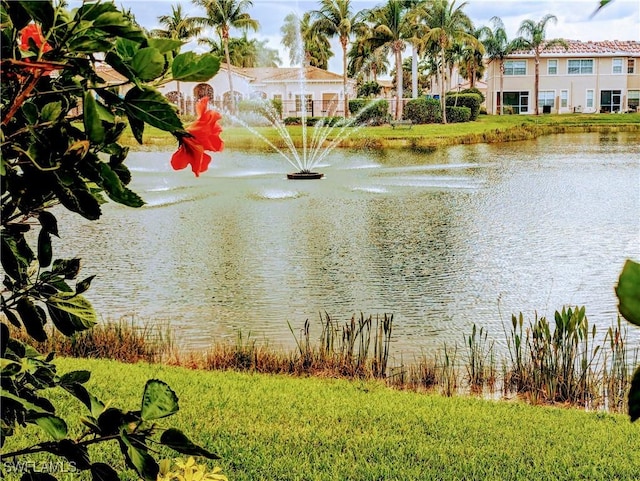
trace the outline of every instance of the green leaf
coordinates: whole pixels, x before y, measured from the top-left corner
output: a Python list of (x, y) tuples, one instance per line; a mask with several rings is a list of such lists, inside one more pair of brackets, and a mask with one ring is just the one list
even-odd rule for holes
[(130, 125), (131, 129), (133, 133), (134, 137), (139, 144), (143, 144), (143, 136), (145, 125), (144, 121), (138, 119), (134, 117), (129, 117)]
[(3, 400), (3, 402), (12, 401), (16, 403), (21, 405), (25, 410), (32, 411), (33, 413), (37, 413), (50, 414), (41, 407), (27, 400), (13, 394), (9, 392), (5, 389), (0, 392), (0, 396)]
[(97, 316), (95, 311), (88, 300), (82, 296), (73, 293), (59, 292), (58, 294), (49, 297), (46, 301), (46, 305), (50, 316), (55, 326), (63, 334), (67, 336), (71, 335), (76, 332), (82, 331), (90, 328), (97, 323)]
[(41, 267), (47, 267), (51, 264), (52, 258), (52, 250), (51, 237), (49, 233), (45, 230), (41, 228), (38, 238), (38, 261)]
[(183, 126), (177, 114), (176, 108), (161, 94), (156, 90), (148, 87), (136, 88), (129, 90), (125, 96), (125, 100), (124, 107), (129, 117), (137, 119), (162, 130), (173, 133), (178, 132), (184, 132)]
[(147, 41), (148, 46), (156, 49), (162, 54), (170, 52), (180, 48), (184, 43), (183, 41), (165, 38), (148, 38)]
[(41, 24), (47, 30), (52, 27), (54, 18), (55, 18), (53, 6), (51, 2), (45, 2), (37, 0), (32, 0), (30, 1), (24, 1), (20, 2), (25, 10), (29, 13), (33, 20)]
[(89, 288), (92, 281), (95, 277), (95, 275), (92, 275), (77, 283), (75, 287), (75, 290), (76, 294), (81, 294), (87, 291)]
[(125, 61), (117, 55), (112, 52), (108, 52), (104, 60), (119, 73), (126, 77), (129, 80), (135, 83), (139, 88), (140, 86), (139, 80), (137, 77), (135, 72), (131, 66)]
[(145, 203), (138, 195), (123, 185), (115, 171), (107, 163), (101, 162), (99, 166), (100, 170), (101, 185), (105, 190), (111, 199), (123, 205), (131, 207), (142, 207)]
[(121, 443), (121, 449), (131, 467), (133, 467), (145, 481), (156, 481), (159, 471), (159, 466), (155, 461), (146, 451), (146, 449), (141, 449), (134, 445), (132, 441), (126, 433), (122, 432), (120, 437)]
[(206, 54), (198, 55), (193, 52), (186, 52), (176, 56), (172, 64), (172, 73), (173, 79), (179, 81), (200, 82), (204, 82), (212, 78), (218, 71), (220, 66), (220, 62), (219, 58), (211, 54)]
[(619, 310), (622, 316), (628, 321), (636, 325), (640, 326), (640, 264), (630, 260), (627, 260), (620, 275), (618, 284), (615, 290), (619, 300)]
[(61, 102), (52, 102), (47, 104), (42, 108), (41, 115), (41, 119), (44, 121), (48, 121), (52, 122), (57, 121), (62, 114), (62, 106)]
[(82, 384), (86, 382), (90, 379), (91, 372), (84, 370), (77, 371), (73, 371), (65, 374), (60, 378), (59, 384), (62, 385), (76, 383)]
[(22, 297), (17, 301), (16, 309), (21, 317), (22, 323), (30, 336), (37, 341), (42, 342), (46, 340), (47, 336), (44, 330), (44, 326), (46, 322), (46, 317), (43, 309), (35, 305), (28, 297)]
[(79, 273), (80, 267), (80, 262), (81, 262), (79, 258), (74, 258), (70, 259), (56, 259), (53, 263), (52, 272), (62, 275), (66, 279), (75, 279)]
[(94, 143), (100, 144), (104, 141), (105, 135), (105, 131), (98, 112), (95, 99), (92, 91), (85, 91), (83, 102), (83, 119), (85, 132), (90, 140)]
[(146, 47), (137, 50), (131, 62), (131, 66), (141, 80), (146, 81), (152, 80), (162, 75), (164, 69), (165, 61), (164, 57), (156, 48)]
[(57, 237), (59, 237), (56, 217), (48, 211), (40, 211), (38, 214), (38, 218), (41, 225), (42, 229)]
[(4, 358), (0, 358), (0, 372), (3, 377), (9, 377), (13, 376), (22, 371), (22, 365), (14, 361)]
[(640, 365), (636, 370), (632, 379), (631, 385), (628, 397), (628, 401), (629, 415), (632, 423), (633, 422), (640, 418)]
[(7, 318), (11, 324), (18, 328), (22, 328), (19, 320), (17, 316), (10, 310), (6, 308), (1, 312), (7, 317)]
[(78, 399), (86, 406), (94, 418), (98, 418), (105, 410), (105, 405), (96, 397), (92, 394), (83, 386), (77, 383), (72, 383), (70, 384), (61, 384), (61, 387)]
[(209, 459), (220, 459), (220, 457), (191, 442), (179, 429), (171, 428), (162, 433), (160, 440), (160, 443), (182, 454), (207, 457)]
[(26, 278), (26, 273), (31, 261), (32, 255), (20, 245), (25, 242), (23, 237), (12, 235), (5, 230), (0, 233), (0, 241), (1, 245), (0, 252), (0, 257), (2, 266), (6, 273), (14, 279), (22, 281)]
[(53, 415), (37, 413), (33, 415), (28, 416), (28, 421), (37, 425), (50, 436), (57, 441), (67, 438), (68, 430), (66, 422), (61, 418)]
[(108, 465), (104, 463), (93, 463), (90, 468), (92, 476), (92, 481), (120, 481), (118, 474), (115, 470)]
[(179, 409), (177, 396), (171, 388), (165, 383), (159, 380), (153, 379), (147, 381), (143, 394), (141, 412), (141, 418), (146, 421), (162, 418), (176, 413)]

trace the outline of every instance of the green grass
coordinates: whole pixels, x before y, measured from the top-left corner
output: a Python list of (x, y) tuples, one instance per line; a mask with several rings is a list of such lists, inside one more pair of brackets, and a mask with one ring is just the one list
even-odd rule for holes
[[(640, 130), (640, 114), (565, 114), (561, 115), (522, 116), (518, 115), (493, 116), (481, 115), (476, 122), (443, 125), (439, 124), (414, 125), (411, 129), (393, 130), (390, 125), (354, 129), (352, 134), (340, 142), (340, 148), (370, 148), (374, 149), (395, 148), (430, 149), (460, 144), (491, 142), (501, 142), (532, 139), (542, 135), (557, 133), (624, 130)], [(271, 150), (269, 146), (246, 128), (225, 126), (223, 130), (222, 137), (225, 142), (225, 148), (236, 150)], [(129, 129), (123, 134), (122, 143), (136, 150), (163, 149), (172, 149), (178, 145), (173, 135), (148, 126), (143, 137), (144, 143), (141, 147), (133, 138)], [(284, 148), (284, 143), (274, 128), (262, 127), (255, 130), (279, 147)], [(288, 128), (294, 142), (298, 146), (302, 145), (302, 127), (292, 126)], [(334, 133), (329, 136), (330, 141), (338, 133), (338, 129), (334, 129)]]
[[(86, 368), (93, 372), (88, 387), (101, 398), (126, 409), (139, 409), (139, 401), (146, 378), (157, 378), (169, 383), (179, 396), (181, 409), (177, 415), (166, 420), (165, 425), (182, 429), (194, 440), (222, 456), (217, 463), (231, 480), (579, 480), (640, 480), (640, 426), (632, 425), (626, 416), (567, 409), (531, 406), (517, 402), (498, 402), (469, 397), (444, 398), (438, 395), (392, 390), (381, 383), (240, 373), (228, 371), (199, 371), (142, 363), (131, 365), (110, 361), (59, 359), (60, 372)], [(35, 429), (30, 428), (24, 435), (11, 437), (3, 449), (4, 453), (35, 442)], [(59, 412), (77, 420), (79, 403), (56, 395)], [(98, 448), (102, 462), (116, 463), (113, 451)], [(122, 479), (136, 479), (129, 471)], [(122, 464), (117, 460), (116, 469), (123, 470)]]

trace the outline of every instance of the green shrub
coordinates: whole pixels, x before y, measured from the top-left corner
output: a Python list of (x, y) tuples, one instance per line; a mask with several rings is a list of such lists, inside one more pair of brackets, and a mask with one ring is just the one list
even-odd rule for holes
[[(310, 127), (314, 126), (321, 122), (326, 126), (333, 126), (338, 125), (345, 121), (344, 117), (338, 116), (331, 117), (306, 117), (306, 125)], [(297, 126), (301, 126), (303, 124), (302, 117), (288, 117), (283, 120), (285, 125)]]
[(467, 107), (455, 107), (447, 107), (447, 119), (449, 123), (461, 123), (470, 121), (471, 117), (471, 110)]
[(277, 113), (278, 114), (278, 118), (282, 118), (283, 108), (283, 104), (282, 99), (279, 99), (275, 98), (271, 100), (271, 103), (274, 109)]
[(381, 91), (382, 87), (378, 82), (374, 81), (364, 82), (358, 89), (357, 92), (357, 96), (361, 98), (364, 97), (372, 97), (378, 95)]
[(422, 97), (420, 98), (411, 100), (407, 102), (404, 108), (403, 118), (406, 120), (410, 120), (415, 124), (438, 123), (442, 122), (442, 115), (440, 103), (437, 99)]
[(480, 110), (480, 106), (482, 102), (482, 97), (474, 93), (468, 94), (448, 94), (446, 98), (446, 103), (447, 107), (451, 106), (466, 107), (470, 109), (471, 113), (470, 120), (476, 120), (479, 114)]
[(477, 88), (473, 87), (475, 88), (470, 88), (462, 90), (458, 93), (463, 94), (475, 94), (479, 95), (481, 99), (481, 103), (485, 102), (486, 98), (484, 94)]
[(381, 125), (389, 121), (389, 106), (388, 101), (381, 99), (356, 99), (349, 101), (349, 111), (355, 118), (355, 122), (359, 124), (376, 125)]

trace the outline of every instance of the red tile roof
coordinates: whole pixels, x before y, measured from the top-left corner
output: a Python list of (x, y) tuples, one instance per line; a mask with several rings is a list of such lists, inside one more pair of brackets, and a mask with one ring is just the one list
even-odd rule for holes
[[(640, 57), (640, 41), (620, 41), (616, 40), (610, 41), (593, 41), (585, 42), (574, 40), (565, 40), (568, 46), (567, 50), (561, 45), (555, 45), (542, 52), (543, 56), (555, 55), (572, 56), (608, 56), (615, 55), (619, 56)], [(516, 56), (533, 56), (533, 50), (528, 51), (520, 50), (513, 53)]]

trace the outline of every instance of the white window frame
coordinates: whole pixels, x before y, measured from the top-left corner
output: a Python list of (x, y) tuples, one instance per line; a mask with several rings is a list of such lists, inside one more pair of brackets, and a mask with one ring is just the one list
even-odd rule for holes
[(561, 90), (560, 93), (560, 108), (567, 108), (568, 106), (568, 90)]
[(594, 108), (595, 93), (595, 89), (587, 89), (586, 92), (585, 104), (586, 108)]
[(612, 74), (622, 74), (623, 72), (623, 58), (613, 58), (612, 61)]
[[(504, 63), (505, 70), (504, 75), (506, 76), (527, 75), (527, 60), (506, 60)], [(522, 68), (521, 63), (523, 66)]]
[(549, 59), (547, 62), (547, 75), (557, 75), (558, 71), (558, 60), (556, 59)]
[(552, 109), (555, 108), (555, 90), (540, 90), (538, 93), (538, 103), (539, 107), (549, 106), (549, 99), (550, 101), (550, 106)]
[[(567, 75), (593, 75), (594, 71), (594, 59), (567, 59)], [(575, 62), (579, 62), (576, 67)], [(574, 66), (572, 67), (572, 63), (574, 61)], [(575, 70), (571, 71), (572, 68)]]
[[(640, 105), (640, 90), (638, 89), (630, 89), (627, 93), (627, 104), (628, 108), (634, 108), (637, 112)], [(631, 102), (634, 101), (636, 102)]]

